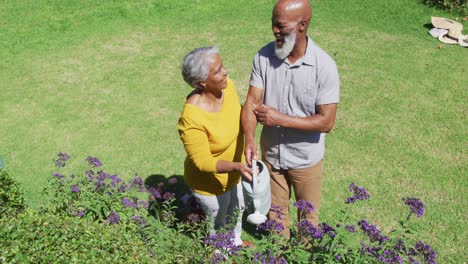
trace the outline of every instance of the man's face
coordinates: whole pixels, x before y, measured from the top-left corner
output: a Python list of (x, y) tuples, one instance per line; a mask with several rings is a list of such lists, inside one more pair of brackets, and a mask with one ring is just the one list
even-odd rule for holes
[(274, 15), (272, 18), (272, 30), (275, 37), (275, 54), (279, 59), (284, 60), (292, 51), (295, 45), (296, 41), (297, 29), (296, 31), (297, 22), (291, 22), (285, 19), (281, 19), (280, 17)]

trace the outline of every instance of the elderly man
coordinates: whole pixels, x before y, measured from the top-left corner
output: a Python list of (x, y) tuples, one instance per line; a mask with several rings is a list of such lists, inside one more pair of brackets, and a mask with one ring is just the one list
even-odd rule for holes
[[(242, 124), (246, 139), (245, 154), (248, 162), (258, 158), (255, 136), (255, 129), (259, 121), (263, 126), (260, 141), (262, 156), (269, 170), (271, 179), (272, 203), (269, 218), (282, 223), (285, 228), (282, 234), (288, 239), (290, 235), (288, 207), (292, 186), (296, 200), (302, 199), (313, 204), (315, 210), (309, 214), (299, 211), (298, 216), (305, 215), (314, 225), (318, 225), (318, 213), (322, 180), (323, 161), (325, 146), (325, 134), (331, 131), (335, 123), (337, 107), (339, 100), (339, 77), (335, 61), (309, 38), (306, 32), (313, 13), (308, 0), (280, 0), (274, 7), (272, 14), (272, 29), (275, 40), (260, 49), (253, 61), (249, 91), (242, 112)], [(279, 214), (277, 208), (281, 209)]]

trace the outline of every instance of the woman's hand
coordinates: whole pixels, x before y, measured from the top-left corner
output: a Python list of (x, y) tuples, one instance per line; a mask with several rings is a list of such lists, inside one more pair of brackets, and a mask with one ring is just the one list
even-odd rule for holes
[(220, 173), (224, 173), (238, 171), (247, 181), (252, 182), (252, 169), (247, 163), (235, 162), (227, 161), (223, 160), (219, 160), (217, 163), (217, 172)]
[(240, 173), (248, 182), (252, 182), (252, 174), (253, 172), (251, 167), (249, 167), (247, 163), (239, 163), (241, 162), (237, 163), (237, 169)]

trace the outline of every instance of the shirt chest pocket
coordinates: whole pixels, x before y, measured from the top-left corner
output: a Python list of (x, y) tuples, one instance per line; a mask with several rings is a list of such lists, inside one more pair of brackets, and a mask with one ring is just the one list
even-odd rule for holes
[(293, 80), (293, 89), (292, 93), (297, 103), (297, 107), (302, 110), (303, 113), (307, 115), (311, 115), (315, 114), (315, 104), (317, 96), (318, 88), (316, 83), (316, 79), (313, 75), (309, 73), (308, 75), (303, 75), (299, 78)]

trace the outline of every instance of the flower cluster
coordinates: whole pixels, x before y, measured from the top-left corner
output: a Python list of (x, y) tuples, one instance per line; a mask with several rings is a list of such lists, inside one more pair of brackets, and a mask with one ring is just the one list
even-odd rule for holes
[(425, 261), (425, 263), (431, 264), (435, 264), (437, 263), (436, 259), (437, 255), (436, 252), (432, 249), (430, 245), (428, 245), (421, 241), (418, 241), (413, 248), (410, 249), (408, 254), (413, 257), (411, 257), (410, 258), (410, 262), (414, 264), (420, 263), (413, 258), (414, 257), (419, 256)]
[(404, 198), (405, 204), (409, 206), (412, 213), (416, 214), (417, 217), (421, 217), (424, 213), (424, 205), (420, 199), (416, 198)]
[[(261, 232), (274, 232), (279, 233), (283, 231), (285, 227), (278, 221), (274, 219), (268, 219), (263, 223), (259, 225), (258, 224), (257, 230)], [(275, 213), (277, 219), (281, 220), (282, 218), (282, 212), (280, 207), (276, 206), (272, 206), (270, 209), (271, 212)]]
[(309, 214), (315, 210), (314, 206), (310, 202), (303, 200), (297, 200), (293, 205), (303, 212), (307, 214)]
[[(118, 175), (110, 174), (100, 169), (102, 163), (98, 158), (89, 156), (86, 160), (92, 168), (81, 174), (72, 174), (68, 176), (62, 172), (57, 172), (53, 174), (52, 184), (46, 188), (46, 193), (51, 194), (53, 202), (54, 210), (59, 213), (63, 213), (82, 218), (87, 218), (92, 220), (110, 224), (129, 223), (145, 223), (149, 203), (138, 194), (142, 191), (146, 192), (141, 178), (137, 176), (131, 180), (129, 184), (125, 183)], [(57, 167), (62, 170), (70, 157), (67, 153), (60, 152), (57, 159), (53, 161)]]
[(324, 231), (318, 227), (314, 226), (310, 221), (306, 220), (303, 220), (297, 224), (297, 228), (300, 233), (304, 236), (307, 235), (311, 237), (312, 239), (317, 240), (322, 239), (324, 236)]
[(284, 226), (279, 222), (275, 220), (266, 220), (265, 222), (259, 225), (258, 224), (257, 230), (262, 232), (266, 231), (275, 232), (280, 232), (284, 230)]
[(233, 230), (219, 230), (214, 233), (205, 236), (203, 240), (205, 246), (211, 247), (216, 250), (211, 259), (211, 263), (222, 263), (227, 259), (227, 255), (232, 255), (230, 256), (236, 255), (241, 250), (241, 246), (235, 246), (235, 235)]
[(353, 203), (357, 200), (367, 200), (370, 198), (370, 194), (363, 188), (357, 185), (353, 182), (352, 182), (349, 187), (349, 191), (353, 193), (353, 196), (347, 198), (347, 203)]
[[(149, 213), (159, 220), (159, 224), (185, 232), (189, 230), (195, 231), (196, 239), (204, 242), (198, 244), (206, 250), (197, 256), (197, 263), (224, 263), (228, 262), (245, 263), (286, 263), (290, 262), (307, 263), (436, 263), (436, 252), (428, 245), (421, 241), (411, 243), (408, 221), (412, 214), (421, 217), (424, 213), (424, 204), (417, 198), (404, 198), (404, 203), (410, 207), (410, 213), (405, 221), (400, 221), (402, 230), (394, 230), (387, 235), (364, 219), (352, 219), (349, 212), (357, 200), (367, 200), (371, 197), (364, 188), (352, 183), (348, 186), (352, 196), (347, 198), (348, 210), (342, 210), (344, 217), (338, 217), (339, 222), (332, 225), (325, 223), (314, 225), (305, 217), (316, 210), (312, 203), (300, 199), (293, 204), (298, 210), (300, 218), (296, 225), (291, 227), (291, 236), (288, 240), (279, 235), (286, 229), (280, 222), (284, 215), (280, 208), (273, 206), (269, 212), (277, 215), (257, 227), (258, 235), (265, 239), (257, 240), (255, 248), (248, 249), (235, 245), (233, 230), (219, 230), (213, 234), (206, 235), (202, 229), (204, 217), (203, 210), (189, 190), (184, 189), (182, 181), (175, 176), (168, 178), (161, 178), (157, 182), (145, 181), (138, 175), (126, 182), (117, 175), (111, 174), (102, 170), (103, 163), (96, 157), (89, 156), (85, 159), (90, 164), (90, 169), (81, 174), (72, 174), (68, 176), (62, 170), (71, 157), (66, 153), (60, 152), (54, 162), (59, 169), (52, 177), (49, 192), (55, 212), (62, 213), (103, 223), (107, 225), (122, 225), (133, 228), (142, 234), (142, 239), (148, 241), (156, 237), (155, 232), (149, 232), (151, 226), (148, 222)], [(191, 224), (180, 229), (180, 222)]]
[(345, 225), (345, 230), (346, 230), (351, 233), (355, 233), (356, 231), (356, 230), (355, 226), (351, 225)]
[(286, 264), (288, 263), (286, 259), (284, 257), (280, 256), (275, 256), (275, 255), (271, 249), (269, 249), (264, 252), (260, 252), (254, 253), (254, 263), (258, 263), (279, 264)]
[(111, 224), (118, 224), (120, 222), (120, 218), (121, 218), (119, 214), (111, 210), (109, 216), (107, 217), (107, 221)]
[(70, 157), (67, 153), (61, 152), (60, 152), (57, 154), (58, 158), (54, 160), (56, 166), (59, 167), (63, 167), (65, 166), (67, 161), (71, 158)]
[(229, 230), (229, 231), (225, 232), (218, 231), (213, 234), (209, 235), (204, 238), (204, 244), (210, 246), (212, 246), (218, 249), (222, 249), (233, 248), (235, 247), (234, 242), (235, 233), (231, 230)]
[(369, 224), (366, 220), (362, 219), (364, 220), (359, 221), (358, 224), (361, 228), (367, 235), (369, 238), (371, 242), (378, 242), (380, 245), (389, 240), (390, 239), (386, 236), (382, 235), (380, 230), (374, 225)]
[(101, 161), (96, 157), (88, 156), (86, 159), (90, 165), (97, 168), (97, 167), (101, 167), (102, 165)]

